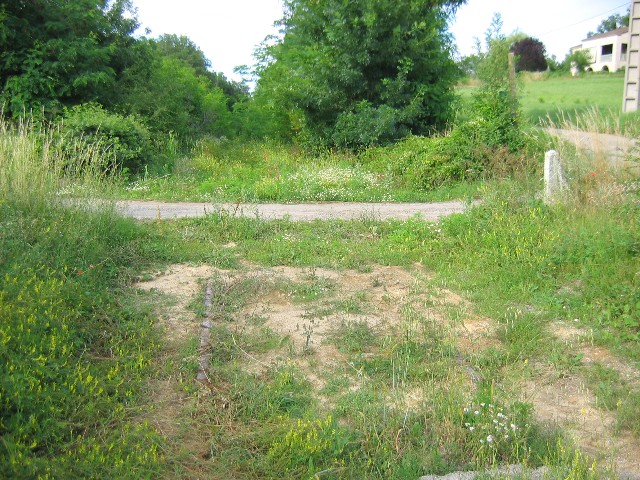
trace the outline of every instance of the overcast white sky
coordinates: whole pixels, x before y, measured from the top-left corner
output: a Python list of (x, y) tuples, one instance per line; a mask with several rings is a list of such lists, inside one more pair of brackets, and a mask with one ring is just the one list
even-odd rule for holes
[[(253, 50), (267, 35), (277, 33), (272, 24), (282, 16), (282, 0), (134, 0), (142, 27), (150, 29), (152, 38), (165, 33), (172, 33), (187, 36), (198, 45), (212, 62), (213, 69), (224, 73), (229, 78), (240, 79), (233, 71), (235, 66), (253, 63)], [(483, 40), (494, 13), (501, 13), (503, 21), (503, 33), (508, 34), (517, 30), (539, 39), (546, 47), (548, 54), (563, 60), (571, 47), (580, 43), (589, 31), (595, 31), (600, 21), (615, 13), (625, 13), (632, 0), (468, 0), (467, 4), (460, 8), (451, 26), (460, 54), (465, 55), (473, 53), (475, 36)]]

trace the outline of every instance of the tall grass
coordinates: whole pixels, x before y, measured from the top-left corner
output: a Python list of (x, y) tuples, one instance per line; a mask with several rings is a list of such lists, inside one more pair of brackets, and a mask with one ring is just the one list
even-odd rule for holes
[(27, 204), (40, 205), (54, 201), (58, 193), (68, 192), (80, 196), (87, 192), (104, 189), (107, 178), (114, 171), (113, 156), (109, 150), (109, 146), (79, 138), (71, 139), (58, 129), (41, 124), (28, 117), (23, 117), (16, 122), (10, 122), (0, 113), (0, 198), (9, 199)]
[(580, 208), (616, 204), (627, 201), (630, 193), (638, 188), (637, 181), (640, 176), (640, 149), (635, 139), (624, 136), (625, 128), (619, 116), (617, 123), (609, 113), (602, 113), (598, 108), (592, 108), (574, 118), (563, 117), (557, 121), (548, 119), (544, 125), (548, 129), (557, 133), (552, 138), (552, 147), (559, 152), (569, 186), (569, 199)]
[(137, 259), (135, 243), (141, 232), (133, 222), (119, 217), (110, 209), (82, 209), (59, 202), (61, 188), (73, 186), (76, 194), (90, 191), (108, 171), (108, 156), (101, 145), (79, 142), (69, 142), (56, 131), (39, 126), (28, 120), (13, 124), (0, 120), (0, 478), (148, 478), (158, 471), (160, 461), (159, 440), (152, 428), (137, 421), (135, 417), (140, 393), (150, 372), (151, 357), (157, 346), (157, 337), (152, 325), (152, 319), (128, 299), (122, 285), (128, 271)]

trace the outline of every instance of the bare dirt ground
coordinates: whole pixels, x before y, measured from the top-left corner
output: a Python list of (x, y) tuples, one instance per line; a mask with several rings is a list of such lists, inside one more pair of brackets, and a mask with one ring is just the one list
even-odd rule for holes
[[(367, 380), (362, 373), (350, 368), (345, 354), (336, 347), (335, 334), (346, 324), (364, 324), (377, 335), (385, 335), (397, 330), (413, 328), (406, 312), (416, 312), (431, 323), (435, 332), (449, 339), (460, 354), (460, 363), (450, 372), (448, 381), (472, 390), (480, 379), (467, 358), (488, 348), (501, 348), (501, 343), (496, 333), (500, 325), (494, 320), (477, 315), (471, 303), (456, 293), (433, 285), (420, 264), (409, 270), (397, 267), (377, 266), (367, 272), (281, 267), (266, 268), (245, 263), (238, 271), (219, 270), (208, 266), (175, 265), (134, 286), (141, 289), (156, 291), (172, 300), (170, 308), (159, 304), (158, 317), (170, 344), (179, 345), (200, 336), (201, 322), (189, 307), (195, 297), (201, 294), (205, 282), (213, 279), (226, 286), (249, 280), (256, 286), (250, 298), (233, 317), (236, 331), (259, 334), (266, 328), (282, 339), (279, 347), (260, 354), (244, 353), (246, 370), (257, 374), (292, 361), (313, 386), (321, 405), (329, 410), (332, 399), (322, 392), (329, 379), (338, 372), (348, 379), (354, 391)], [(640, 478), (640, 442), (629, 435), (616, 433), (614, 415), (596, 407), (596, 399), (585, 385), (579, 372), (565, 373), (559, 377), (544, 365), (531, 365), (533, 373), (517, 384), (517, 397), (532, 404), (538, 420), (551, 426), (560, 426), (589, 454), (600, 459), (600, 464), (610, 464), (622, 472), (621, 478)], [(180, 392), (185, 378), (160, 379), (152, 389), (153, 403), (157, 405), (152, 421), (175, 448), (199, 450), (208, 443), (201, 429), (189, 429), (179, 405), (200, 401), (197, 395), (189, 397)], [(583, 356), (583, 364), (597, 361), (617, 371), (632, 383), (640, 380), (640, 372), (628, 366), (607, 350), (590, 344), (586, 332), (577, 326), (555, 323), (550, 326), (551, 333)], [(390, 405), (405, 409), (421, 407), (421, 390), (411, 387), (397, 392), (389, 401)], [(292, 285), (298, 288), (327, 285), (326, 291), (320, 291), (317, 300), (301, 302), (296, 299)], [(351, 310), (331, 308), (354, 299), (361, 301)], [(197, 463), (204, 453), (193, 453), (193, 462)]]
[(347, 220), (368, 218), (381, 220), (390, 219), (407, 219), (415, 216), (419, 216), (428, 221), (435, 221), (444, 216), (465, 211), (466, 206), (463, 202), (457, 201), (430, 203), (345, 203), (341, 202), (294, 204), (216, 204), (177, 202), (171, 203), (151, 201), (118, 201), (116, 207), (125, 215), (141, 220), (168, 219), (188, 217), (197, 217), (209, 214), (222, 212), (236, 216), (257, 217), (268, 220), (288, 218), (294, 221), (308, 221), (316, 219), (343, 219)]

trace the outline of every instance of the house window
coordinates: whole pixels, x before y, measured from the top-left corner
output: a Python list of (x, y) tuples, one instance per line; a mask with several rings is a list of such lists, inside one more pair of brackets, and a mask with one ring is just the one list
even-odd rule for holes
[(613, 59), (613, 44), (609, 44), (607, 45), (603, 45), (601, 48), (601, 61), (603, 62), (612, 61)]
[(620, 57), (621, 61), (626, 61), (627, 59), (627, 50), (628, 46), (626, 43), (622, 43), (621, 46), (621, 53)]

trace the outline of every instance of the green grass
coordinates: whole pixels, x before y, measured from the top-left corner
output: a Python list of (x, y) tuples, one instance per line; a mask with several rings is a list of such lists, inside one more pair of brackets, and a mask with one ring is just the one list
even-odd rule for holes
[(540, 80), (533, 80), (524, 82), (521, 100), (522, 107), (526, 118), (534, 124), (538, 124), (549, 117), (554, 121), (560, 120), (563, 115), (573, 118), (578, 114), (596, 108), (603, 112), (613, 111), (617, 116), (621, 111), (624, 86), (624, 72), (603, 74), (585, 74), (579, 77), (561, 76), (554, 76)]
[[(584, 116), (590, 117), (593, 110), (599, 111), (599, 131), (606, 133), (618, 133), (625, 132), (632, 136), (640, 134), (638, 127), (638, 113), (622, 114), (622, 100), (624, 85), (624, 72), (614, 73), (587, 73), (577, 77), (565, 75), (543, 75), (539, 77), (528, 75), (521, 76), (519, 86), (521, 108), (525, 119), (532, 125), (560, 124), (564, 122), (574, 123)], [(462, 85), (457, 90), (464, 104), (468, 104), (477, 86), (473, 85)]]
[[(2, 166), (0, 176), (0, 418), (0, 469), (7, 478), (136, 478), (157, 476), (162, 462), (162, 442), (157, 431), (139, 419), (140, 406), (160, 339), (149, 311), (136, 303), (125, 289), (133, 266), (140, 261), (135, 246), (143, 234), (135, 224), (107, 210), (98, 212), (60, 206), (56, 196), (63, 171), (57, 167), (67, 164), (66, 173), (73, 173), (62, 151), (55, 148), (41, 150), (41, 146), (53, 138), (27, 124), (14, 128), (3, 123), (0, 144)], [(75, 180), (87, 185), (100, 180), (74, 175)]]
[(195, 148), (190, 158), (183, 158), (175, 173), (159, 177), (146, 176), (121, 184), (116, 194), (119, 198), (173, 201), (287, 203), (340, 201), (351, 202), (406, 202), (443, 201), (471, 196), (477, 191), (478, 184), (451, 184), (432, 189), (415, 188), (387, 169), (387, 165), (373, 165), (366, 159), (354, 155), (330, 153), (315, 156), (304, 153), (294, 146), (261, 144), (257, 143), (247, 145), (229, 143), (204, 145)]
[[(550, 366), (558, 376), (581, 374), (602, 408), (615, 414), (618, 431), (638, 436), (639, 392), (606, 366), (582, 367), (579, 353), (552, 337), (549, 322), (563, 320), (588, 328), (593, 342), (609, 348), (632, 366), (640, 365), (640, 302), (637, 273), (640, 269), (638, 193), (604, 195), (616, 180), (608, 177), (586, 186), (571, 178), (572, 195), (565, 204), (548, 206), (539, 199), (540, 181), (531, 177), (447, 188), (442, 195), (481, 195), (483, 204), (434, 224), (415, 219), (404, 221), (267, 221), (219, 212), (200, 218), (138, 224), (115, 215), (107, 206), (99, 211), (61, 206), (59, 191), (79, 179), (61, 166), (70, 160), (61, 148), (43, 163), (39, 146), (48, 139), (30, 127), (12, 129), (5, 125), (0, 145), (4, 168), (0, 170), (0, 405), (0, 470), (15, 478), (51, 477), (161, 478), (205, 476), (227, 478), (308, 478), (321, 471), (326, 478), (406, 478), (520, 461), (556, 468), (559, 478), (593, 478), (589, 462), (557, 433), (536, 424), (531, 407), (513, 396), (520, 382), (537, 374), (534, 365)], [(313, 200), (313, 193), (339, 188), (371, 198), (395, 188), (383, 172), (384, 158), (362, 164), (348, 156), (327, 157), (316, 166), (293, 149), (250, 146), (244, 150), (204, 150), (185, 174), (158, 187), (157, 194), (185, 200), (190, 179), (230, 185), (219, 198), (257, 199), (258, 185), (275, 200)], [(160, 263), (189, 262), (242, 271), (249, 261), (262, 266), (290, 265), (310, 270), (296, 281), (262, 282), (252, 278), (230, 284), (215, 276), (213, 302), (223, 311), (213, 332), (210, 391), (201, 390), (194, 380), (199, 346), (192, 340), (173, 352), (155, 327), (158, 303), (131, 292), (132, 279)], [(372, 312), (366, 285), (344, 295), (333, 281), (316, 274), (314, 267), (370, 273), (380, 265), (400, 266), (421, 274), (400, 304), (400, 322), (387, 329), (376, 329), (357, 317)], [(177, 439), (165, 438), (145, 421), (145, 395), (155, 376), (176, 380), (180, 392), (177, 423), (202, 440), (196, 452), (174, 447)], [(309, 314), (296, 335), (308, 340), (298, 351), (294, 341), (266, 325), (268, 312), (243, 312), (250, 299), (271, 289), (293, 300)], [(451, 328), (472, 312), (496, 322), (495, 344), (477, 353), (461, 350)], [(313, 350), (327, 345), (317, 343), (314, 331), (329, 314), (343, 316), (342, 323), (324, 339), (346, 358), (330, 368), (318, 363)], [(499, 413), (521, 427), (518, 437), (486, 445)], [(430, 295), (442, 286), (465, 294), (470, 305), (439, 306)], [(272, 354), (287, 359), (257, 373), (246, 368), (247, 358)], [(304, 365), (325, 383), (318, 392), (303, 370)], [(403, 407), (413, 389), (422, 401), (414, 408)], [(87, 191), (101, 181), (99, 173), (80, 182)], [(481, 378), (471, 389), (465, 377), (469, 367)], [(311, 179), (321, 171), (339, 172), (335, 177)], [(438, 307), (438, 316), (424, 312)], [(360, 388), (349, 388), (355, 378)]]

